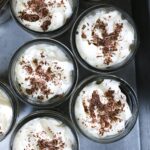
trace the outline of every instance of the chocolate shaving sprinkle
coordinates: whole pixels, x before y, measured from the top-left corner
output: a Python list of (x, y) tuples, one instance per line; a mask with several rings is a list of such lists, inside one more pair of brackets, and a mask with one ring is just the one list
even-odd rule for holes
[[(42, 101), (45, 98), (49, 99), (48, 98), (50, 94), (54, 94), (53, 93), (49, 87), (47, 86), (47, 82), (51, 82), (55, 84), (56, 85), (58, 85), (60, 80), (62, 79), (62, 73), (63, 69), (55, 63), (54, 64), (54, 70), (50, 67), (44, 68), (43, 65), (49, 65), (48, 62), (44, 61), (38, 61), (37, 59), (33, 59), (32, 64), (33, 62), (34, 66), (33, 68), (30, 64), (29, 66), (29, 62), (25, 62), (24, 60), (20, 61), (25, 63), (19, 63), (22, 67), (22, 69), (26, 70), (28, 74), (25, 78), (25, 81), (28, 81), (30, 86), (30, 88), (25, 89), (26, 94), (31, 95), (35, 93), (41, 92), (41, 95), (37, 95), (37, 99)], [(41, 53), (41, 58), (45, 57), (44, 53)], [(63, 95), (59, 95), (59, 97), (63, 97), (65, 95), (61, 94)], [(20, 90), (21, 88), (21, 83), (20, 85)], [(57, 70), (57, 72), (54, 71)]]
[(43, 139), (39, 140), (38, 141), (38, 145), (40, 150), (63, 150), (64, 148), (65, 143), (60, 139), (62, 138), (57, 138), (59, 139), (54, 139), (50, 141), (44, 140)]
[(110, 89), (109, 90), (105, 92), (105, 97), (106, 97), (108, 101), (107, 104), (102, 104), (100, 97), (97, 91), (93, 91), (92, 96), (89, 107), (87, 107), (84, 100), (83, 99), (83, 103), (84, 111), (88, 114), (89, 114), (92, 119), (92, 123), (99, 122), (100, 124), (99, 134), (103, 135), (105, 131), (109, 128), (110, 129), (112, 128), (111, 123), (118, 121), (121, 121), (119, 117), (118, 119), (118, 114), (123, 111), (124, 105), (124, 103), (123, 105), (119, 99), (119, 101), (115, 101), (114, 98), (114, 91)]
[(43, 95), (36, 97), (40, 100), (43, 100), (44, 98), (44, 96)]
[(31, 66), (25, 65), (24, 67), (26, 71), (30, 74), (32, 74), (33, 70)]
[[(101, 46), (103, 47), (102, 50), (105, 58), (104, 63), (105, 64), (109, 65), (112, 61), (112, 56), (114, 51), (117, 51), (117, 41), (120, 33), (123, 27), (123, 24), (116, 23), (114, 31), (112, 33), (108, 33), (106, 28), (107, 26), (107, 24), (102, 21), (99, 19), (98, 19), (95, 24), (92, 31), (92, 39), (89, 43), (89, 40), (88, 43), (91, 44), (91, 43), (98, 47)], [(100, 30), (102, 34), (102, 38), (98, 35), (97, 34), (97, 30)], [(82, 38), (86, 38), (82, 32)]]
[(86, 34), (83, 32), (82, 33), (82, 38), (85, 39), (87, 38)]
[(42, 58), (46, 57), (45, 56), (43, 52), (40, 53), (41, 57)]
[(83, 31), (86, 27), (86, 25), (83, 25), (82, 28)]
[(50, 20), (45, 20), (47, 21), (44, 21), (42, 25), (41, 26), (41, 27), (43, 30), (44, 31), (48, 30), (48, 26), (52, 23), (51, 22)]
[(88, 114), (89, 112), (88, 108), (85, 102), (85, 99), (83, 102), (84, 111)]
[(38, 60), (37, 59), (33, 59), (33, 62), (36, 66), (38, 64)]
[(26, 89), (26, 93), (29, 95), (33, 95), (31, 94), (35, 91), (32, 89)]
[(44, 17), (48, 16), (49, 12), (47, 8), (43, 8), (39, 10), (39, 15), (41, 18)]
[(28, 14), (25, 12), (21, 12), (20, 16), (19, 17), (23, 20), (25, 20), (31, 22), (35, 22), (39, 20), (39, 16), (35, 14)]
[(41, 11), (41, 7), (43, 9), (44, 7), (45, 9), (47, 5), (45, 4), (45, 0), (32, 0), (28, 1), (27, 5), (28, 3), (28, 9), (31, 9), (32, 11), (37, 13), (37, 14)]
[[(44, 31), (48, 30), (48, 27), (51, 23), (52, 16), (51, 16), (49, 11), (47, 7), (49, 6), (45, 3), (45, 0), (31, 0), (27, 2), (27, 5), (25, 10), (21, 12), (20, 11), (20, 15), (19, 17), (23, 20), (29, 21), (30, 22), (34, 22), (40, 20), (40, 22), (43, 18), (47, 18), (46, 19), (42, 24), (41, 27), (43, 30)], [(33, 13), (28, 14), (25, 12), (28, 10), (29, 10)], [(52, 6), (54, 4), (53, 2)]]

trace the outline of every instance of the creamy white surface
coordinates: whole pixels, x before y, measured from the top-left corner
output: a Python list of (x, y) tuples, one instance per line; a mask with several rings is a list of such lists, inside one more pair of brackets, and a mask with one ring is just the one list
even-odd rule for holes
[[(53, 31), (63, 26), (66, 22), (71, 16), (73, 12), (73, 4), (72, 0), (63, 0), (64, 4), (65, 5), (58, 6), (61, 2), (61, 0), (45, 0), (45, 3), (48, 5), (49, 14), (53, 15), (52, 16), (51, 23), (48, 28), (47, 31)], [(44, 21), (47, 20), (46, 17), (34, 22), (30, 22), (25, 20), (21, 20), (18, 16), (19, 16), (19, 12), (23, 12), (21, 11), (25, 10), (25, 5), (23, 4), (28, 4), (26, 3), (30, 0), (13, 0), (14, 2), (14, 10), (16, 15), (20, 22), (28, 28), (35, 31), (43, 32), (43, 31), (40, 26), (41, 26)], [(27, 13), (35, 14), (35, 13), (28, 9), (26, 12)], [(52, 6), (49, 6), (49, 2), (51, 3), (55, 2), (56, 3)]]
[[(76, 38), (76, 45), (79, 53), (84, 60), (89, 64), (94, 67), (99, 68), (106, 68), (106, 67), (115, 65), (123, 61), (129, 56), (130, 52), (130, 45), (134, 43), (134, 30), (127, 20), (121, 18), (121, 13), (117, 11), (114, 11), (106, 12), (105, 9), (98, 9), (91, 12), (84, 17), (80, 22), (77, 29), (78, 33), (75, 38)], [(108, 33), (112, 33), (114, 30), (115, 24), (118, 23), (120, 24), (121, 22), (123, 25), (123, 27), (118, 39), (117, 47), (117, 51), (113, 52), (112, 62), (108, 65), (104, 63), (104, 55), (102, 51), (103, 46), (98, 46), (98, 47), (93, 44), (89, 45), (87, 41), (88, 40), (90, 41), (92, 37), (91, 34), (92, 34), (93, 24), (95, 24), (98, 19), (99, 19), (105, 23), (107, 23), (107, 31)], [(83, 30), (85, 34), (86, 34), (87, 38), (85, 39), (81, 38), (82, 32)], [(99, 30), (97, 30), (97, 34), (101, 37), (101, 31)], [(86, 25), (86, 29), (82, 30), (83, 25)]]
[[(35, 150), (39, 150), (39, 146), (37, 144), (38, 140), (41, 139), (49, 141), (53, 140), (55, 137), (53, 136), (56, 136), (56, 138), (61, 137), (62, 140), (65, 144), (65, 146), (63, 150), (73, 150), (73, 146), (75, 145), (75, 140), (74, 136), (69, 127), (64, 124), (60, 121), (52, 118), (48, 118), (44, 117), (45, 118), (40, 118), (34, 119), (25, 124), (18, 132), (15, 137), (14, 139), (13, 146), (13, 150), (30, 150), (34, 149)], [(34, 135), (38, 135), (40, 138), (35, 137)], [(30, 141), (28, 140), (30, 137)], [(28, 146), (30, 143), (30, 147)]]
[[(46, 81), (46, 84), (49, 90), (50, 88), (51, 92), (47, 98), (45, 97), (43, 101), (46, 101), (51, 98), (58, 95), (65, 94), (71, 88), (73, 81), (73, 77), (72, 72), (74, 69), (73, 64), (61, 49), (60, 47), (52, 45), (44, 44), (36, 44), (38, 45), (34, 45), (25, 50), (25, 51), (19, 59), (16, 65), (15, 72), (16, 77), (16, 81), (21, 84), (21, 88), (24, 94), (25, 93), (26, 95), (26, 91), (24, 91), (28, 88), (31, 88), (31, 86), (30, 82), (25, 80), (28, 76), (37, 78), (42, 79), (35, 75), (36, 74), (29, 75), (27, 71), (22, 68), (22, 64), (21, 66), (20, 63), (23, 59), (24, 60), (30, 64), (34, 69), (36, 68), (35, 64), (33, 62), (34, 59), (38, 59), (36, 60), (41, 61), (47, 62), (47, 64), (43, 64), (42, 67), (45, 70), (47, 70), (49, 66), (56, 75), (55, 79), (55, 82), (51, 81)], [(32, 99), (37, 100), (36, 98), (41, 95), (42, 95), (40, 90), (39, 90), (31, 95), (28, 96)], [(61, 67), (63, 71), (61, 73), (58, 69), (57, 71), (57, 67), (59, 67)], [(46, 56), (43, 58), (41, 58), (41, 53), (42, 53)], [(59, 78), (59, 74), (61, 74), (61, 78)], [(56, 65), (55, 63), (57, 63), (57, 66)]]
[[(108, 136), (117, 135), (119, 131), (121, 131), (125, 129), (125, 124), (130, 118), (132, 116), (131, 111), (128, 104), (126, 100), (126, 96), (122, 93), (119, 87), (120, 83), (116, 81), (107, 79), (106, 79), (100, 84), (96, 84), (96, 82), (93, 82), (89, 84), (85, 87), (82, 90), (76, 100), (75, 107), (75, 116), (78, 124), (83, 132), (87, 135), (94, 138), (103, 138)], [(115, 91), (114, 96), (115, 101), (119, 101), (119, 100), (125, 105), (123, 110), (117, 117), (121, 119), (121, 122), (117, 121), (112, 123), (112, 128), (105, 131), (103, 135), (99, 134), (99, 130), (101, 126), (99, 122), (92, 123), (92, 119), (84, 110), (83, 104), (83, 100), (85, 100), (86, 105), (89, 106), (90, 103), (89, 102), (92, 96), (93, 91), (97, 91), (100, 97), (100, 102), (101, 100), (102, 104), (107, 104), (108, 100), (105, 96), (104, 93), (110, 89)], [(95, 126), (93, 129), (92, 126)], [(81, 123), (84, 122), (85, 124)]]
[(13, 116), (13, 112), (11, 103), (9, 98), (6, 94), (1, 88), (0, 90), (0, 134), (2, 131), (2, 135), (6, 135), (5, 134), (8, 130), (11, 124)]

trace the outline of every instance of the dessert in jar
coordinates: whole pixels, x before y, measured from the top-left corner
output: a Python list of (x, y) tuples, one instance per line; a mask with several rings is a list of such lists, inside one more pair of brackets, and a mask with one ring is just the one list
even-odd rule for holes
[(54, 31), (58, 29), (63, 26), (72, 15), (74, 10), (72, 0), (12, 0), (13, 7), (15, 16), (16, 16), (20, 23), (25, 26), (25, 27), (34, 31), (41, 32), (45, 32)]
[(23, 51), (19, 56), (19, 57), (16, 62), (14, 67), (15, 67), (14, 77), (19, 89), (19, 92), (29, 98), (33, 103), (36, 102), (43, 103), (56, 98), (63, 99), (66, 94), (69, 93), (75, 81), (74, 76), (75, 71), (75, 67), (72, 59), (69, 55), (69, 53), (65, 52), (63, 47), (56, 42), (52, 43), (48, 40), (48, 43), (47, 40), (45, 42), (41, 40), (39, 44), (38, 41), (23, 49)]
[(127, 101), (127, 97), (122, 91), (120, 88), (120, 83), (117, 81), (110, 79), (105, 79), (100, 82), (101, 81), (94, 81), (86, 85), (79, 93), (75, 101), (74, 112), (76, 121), (80, 129), (85, 134), (89, 137), (93, 139), (104, 139), (118, 135), (126, 129), (126, 125), (130, 120), (132, 117), (132, 113), (130, 109), (129, 105)]
[(76, 56), (81, 63), (88, 68), (92, 69), (93, 70), (112, 70), (113, 67), (116, 68), (128, 62), (129, 58), (130, 59), (134, 52), (137, 44), (137, 35), (135, 27), (133, 22), (129, 16), (124, 12), (114, 7), (105, 5), (101, 5), (99, 6), (91, 7), (82, 14), (81, 15), (76, 22), (72, 31), (72, 47)]
[(7, 94), (6, 91), (4, 91), (0, 86), (0, 141), (2, 136), (2, 139), (8, 132), (9, 128), (10, 129), (13, 119), (13, 111), (12, 104), (10, 98)]
[(25, 118), (19, 123), (14, 131), (14, 132), (11, 139), (11, 150), (60, 150), (78, 150), (78, 140), (77, 135), (69, 121), (64, 117), (60, 114), (55, 112), (49, 111), (41, 111), (30, 115)]

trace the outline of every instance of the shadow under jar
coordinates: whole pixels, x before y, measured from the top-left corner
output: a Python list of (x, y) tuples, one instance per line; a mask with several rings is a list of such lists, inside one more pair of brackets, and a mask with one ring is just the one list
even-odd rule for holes
[(18, 25), (28, 32), (36, 36), (51, 37), (56, 37), (62, 34), (69, 29), (74, 22), (76, 18), (78, 10), (79, 4), (78, 0), (56, 0), (58, 1), (52, 0), (10, 0), (11, 10), (13, 16)]
[(79, 85), (74, 93), (71, 98), (70, 105), (70, 115), (73, 122), (79, 131), (85, 136), (91, 140), (100, 143), (111, 143), (121, 139), (127, 135), (131, 131), (135, 124), (137, 119), (139, 107), (136, 95), (134, 91), (128, 83), (121, 79), (115, 76), (109, 75), (99, 75), (93, 76), (86, 79)]
[(11, 139), (10, 148), (12, 150), (21, 150), (32, 149), (36, 150), (43, 149), (52, 149), (57, 150), (55, 149), (64, 150), (79, 150), (78, 136), (71, 123), (64, 117), (60, 114), (56, 112), (52, 111), (40, 111), (32, 114), (28, 116), (22, 120), (20, 122), (15, 129)]
[(78, 70), (76, 62), (70, 50), (64, 45), (55, 40), (43, 39), (39, 39), (28, 42), (18, 49), (18, 50), (14, 55), (10, 63), (9, 72), (9, 80), (10, 84), (19, 98), (24, 101), (35, 106), (42, 107), (53, 107), (60, 104), (68, 99), (68, 98), (73, 91), (76, 86), (77, 81), (78, 77)]
[(136, 28), (134, 22), (128, 14), (122, 10), (114, 6), (105, 4), (103, 5), (97, 5), (86, 10), (79, 16), (72, 29), (71, 36), (71, 44), (73, 52), (80, 63), (87, 69), (93, 72), (104, 73), (111, 72), (115, 71), (124, 66), (130, 61), (134, 58), (138, 45), (138, 37)]
[(18, 112), (18, 106), (17, 102), (12, 93), (7, 86), (0, 81), (0, 141), (4, 140), (4, 139), (9, 133), (12, 129), (16, 121), (17, 116)]
[(0, 24), (1, 24), (7, 21), (10, 17), (10, 15), (8, 5), (8, 0), (0, 0)]

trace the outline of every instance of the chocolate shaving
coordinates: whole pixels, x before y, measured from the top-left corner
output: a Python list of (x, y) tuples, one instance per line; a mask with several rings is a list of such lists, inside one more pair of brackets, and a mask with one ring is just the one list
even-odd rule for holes
[(26, 71), (30, 74), (32, 74), (33, 70), (31, 66), (27, 65), (24, 66), (24, 67)]
[(36, 97), (40, 100), (43, 100), (44, 98), (44, 96), (43, 95)]
[[(42, 66), (46, 64), (48, 65), (49, 64), (45, 61), (38, 61), (37, 59), (33, 59), (33, 61), (32, 62), (36, 65), (32, 68), (29, 64), (29, 62), (26, 62), (23, 60), (24, 63), (20, 63), (21, 66), (22, 64), (22, 68), (26, 70), (29, 75), (25, 78), (25, 81), (29, 81), (30, 87), (30, 88), (25, 89), (26, 94), (31, 95), (40, 91), (41, 93), (41, 95), (37, 95), (37, 99), (42, 100), (46, 97), (48, 100), (49, 95), (52, 94), (53, 94), (49, 88), (48, 89), (47, 82), (49, 82), (49, 81), (55, 84), (55, 85), (59, 84), (59, 80), (63, 77), (61, 77), (61, 72), (63, 71), (61, 67), (57, 66), (57, 63), (55, 63), (55, 70), (56, 68), (58, 72), (56, 75), (55, 71), (52, 70), (51, 67), (49, 67), (46, 69), (45, 70)], [(44, 53), (41, 53), (41, 56), (42, 58), (45, 57)], [(64, 95), (59, 95), (59, 97), (63, 96)], [(20, 87), (21, 89), (21, 85), (20, 83)]]
[(36, 66), (38, 64), (38, 60), (37, 59), (33, 59), (33, 62)]
[(20, 16), (19, 17), (23, 20), (25, 20), (31, 22), (35, 22), (39, 20), (39, 16), (35, 14), (28, 14), (25, 12), (21, 12)]
[(85, 100), (83, 100), (83, 104), (84, 110), (88, 115), (89, 111), (88, 108), (85, 102)]
[(85, 33), (83, 32), (82, 31), (82, 35), (81, 35), (83, 39), (86, 39), (87, 37)]
[[(125, 105), (120, 102), (122, 101), (115, 101), (114, 98), (114, 92), (113, 90), (109, 90), (105, 92), (105, 97), (107, 98), (108, 102), (107, 104), (102, 104), (100, 98), (100, 97), (97, 91), (93, 91), (91, 100), (90, 101), (89, 109), (86, 105), (84, 101), (83, 100), (84, 111), (89, 114), (92, 119), (92, 121), (93, 123), (98, 122), (100, 123), (100, 127), (99, 132), (102, 136), (103, 135), (106, 129), (110, 128), (110, 130), (112, 126), (111, 125), (112, 122), (120, 121), (120, 118), (118, 118), (118, 114), (123, 111), (124, 106)], [(97, 115), (96, 113), (97, 111)]]
[(0, 135), (3, 135), (3, 132), (1, 131), (2, 129), (0, 125)]
[[(102, 50), (105, 58), (104, 63), (105, 64), (109, 65), (112, 61), (112, 56), (114, 51), (117, 51), (117, 41), (120, 33), (123, 27), (123, 24), (122, 23), (120, 24), (117, 23), (115, 26), (115, 28), (113, 32), (109, 34), (108, 32), (107, 34), (107, 28), (106, 30), (107, 25), (107, 23), (106, 25), (103, 21), (102, 22), (99, 18), (96, 22), (95, 26), (93, 27), (92, 34), (92, 40), (89, 42), (95, 45), (96, 46), (102, 46), (103, 48)], [(100, 30), (102, 34), (102, 38), (97, 35), (96, 30)]]
[(33, 89), (26, 89), (26, 93), (29, 95), (32, 95), (34, 91)]
[(59, 139), (53, 139), (52, 141), (42, 140), (44, 139), (38, 140), (38, 145), (40, 150), (63, 150), (64, 148), (65, 143), (60, 139), (62, 138), (57, 138)]
[(82, 28), (83, 31), (86, 27), (86, 25), (83, 25)]
[(39, 10), (39, 14), (40, 18), (42, 18), (48, 16), (49, 12), (47, 8), (43, 8)]
[(46, 57), (45, 56), (43, 52), (40, 53), (41, 57), (42, 58)]
[(96, 120), (95, 121), (96, 116), (94, 111), (96, 106), (97, 108), (97, 109), (101, 111), (103, 109), (103, 105), (100, 100), (100, 98), (96, 91), (95, 90), (92, 94), (92, 97), (90, 103), (89, 109), (91, 118), (92, 118), (94, 123)]
[[(34, 22), (40, 20), (44, 18), (46, 18), (46, 21), (43, 22), (41, 26), (41, 29), (42, 27), (43, 31), (46, 31), (47, 30), (49, 25), (51, 24), (51, 20), (52, 16), (50, 16), (49, 9), (48, 11), (47, 4), (46, 5), (45, 0), (31, 0), (27, 2), (27, 6), (26, 6), (27, 8), (25, 9), (28, 9), (23, 11), (24, 12), (20, 12), (21, 14), (19, 17), (24, 20), (31, 22)], [(27, 14), (26, 11), (29, 10), (33, 11), (32, 12), (31, 14)]]
[(41, 11), (41, 7), (43, 9), (44, 8), (48, 5), (45, 4), (45, 0), (32, 0), (28, 1), (27, 5), (28, 3), (28, 9), (30, 9), (34, 12), (39, 13)]
[(50, 20), (45, 20), (47, 21), (44, 21), (42, 25), (41, 26), (41, 27), (43, 30), (44, 31), (48, 30), (48, 26), (52, 23), (51, 22)]

